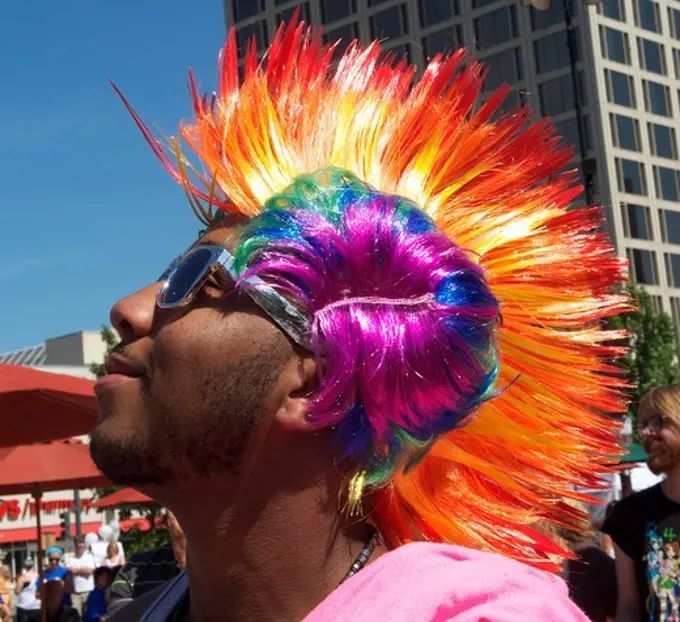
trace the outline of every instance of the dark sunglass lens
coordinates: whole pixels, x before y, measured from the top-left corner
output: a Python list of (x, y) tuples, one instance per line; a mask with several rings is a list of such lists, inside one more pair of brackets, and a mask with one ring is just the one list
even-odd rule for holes
[(176, 304), (182, 301), (190, 291), (192, 287), (202, 275), (210, 264), (212, 256), (212, 250), (205, 248), (204, 249), (198, 248), (182, 260), (175, 271), (171, 274), (163, 291), (161, 297), (161, 301), (165, 304), (171, 305)]

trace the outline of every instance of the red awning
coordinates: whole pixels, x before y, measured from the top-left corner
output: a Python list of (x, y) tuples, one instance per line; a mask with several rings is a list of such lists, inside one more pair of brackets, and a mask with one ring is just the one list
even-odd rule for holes
[(6, 447), (75, 436), (89, 433), (95, 425), (97, 409), (92, 380), (15, 365), (0, 364), (0, 422), (3, 432), (0, 438), (0, 446)]
[(141, 492), (133, 488), (127, 487), (105, 496), (100, 499), (94, 505), (99, 509), (103, 509), (127, 505), (152, 505), (157, 503), (154, 500)]
[[(37, 540), (37, 529), (34, 527), (0, 530), (0, 545), (12, 543)], [(120, 521), (120, 525), (121, 531), (126, 532), (132, 527), (137, 527), (144, 531), (149, 530), (149, 521), (145, 518), (135, 518), (126, 520)], [(97, 533), (102, 524), (101, 521), (92, 521), (82, 524), (82, 531), (83, 535), (90, 533)], [(42, 526), (41, 533), (52, 533), (56, 535), (60, 533), (61, 529), (60, 525)], [(72, 522), (71, 527), (71, 535), (75, 537), (75, 526)]]
[(85, 444), (73, 440), (71, 441), (57, 441), (0, 449), (0, 495), (40, 492), (84, 488), (109, 485), (109, 480), (99, 471), (90, 458), (89, 449)]
[[(3, 544), (28, 541), (36, 541), (38, 536), (36, 527), (29, 527), (25, 528), (0, 530), (0, 545)], [(101, 521), (95, 521), (93, 522), (83, 523), (82, 527), (83, 533), (95, 532), (96, 533), (101, 525)], [(43, 526), (41, 529), (42, 533), (52, 533), (56, 535), (60, 533), (61, 529), (60, 525), (52, 525), (50, 526)], [(75, 536), (75, 525), (71, 524), (71, 535)]]

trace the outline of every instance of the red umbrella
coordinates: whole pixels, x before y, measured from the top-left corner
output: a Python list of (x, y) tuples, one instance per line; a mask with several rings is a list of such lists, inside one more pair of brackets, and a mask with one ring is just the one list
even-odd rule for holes
[(110, 481), (99, 471), (90, 458), (89, 449), (85, 444), (75, 440), (66, 440), (0, 449), (0, 495), (23, 493), (31, 493), (36, 501), (36, 521), (38, 541), (38, 570), (42, 578), (42, 556), (40, 500), (45, 491), (86, 488), (111, 485)]
[(122, 506), (132, 506), (157, 505), (157, 503), (151, 498), (139, 491), (128, 487), (119, 490), (103, 497), (94, 504), (98, 509), (104, 509)]
[(97, 407), (93, 389), (93, 380), (54, 373), (21, 366), (0, 364), (0, 423), (4, 432), (0, 437), (0, 448), (74, 436), (89, 433), (95, 424)]

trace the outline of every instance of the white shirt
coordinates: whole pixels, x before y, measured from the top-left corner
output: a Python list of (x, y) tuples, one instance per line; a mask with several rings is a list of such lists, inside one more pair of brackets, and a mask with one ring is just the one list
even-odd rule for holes
[[(91, 569), (93, 574), (96, 567), (96, 563), (94, 557), (91, 553), (87, 552), (79, 557), (75, 556), (70, 559), (67, 564), (68, 569), (72, 571), (79, 569)], [(73, 573), (74, 592), (77, 594), (91, 592), (94, 588), (94, 577), (92, 573), (88, 577)]]
[[(26, 575), (29, 584), (21, 590), (16, 600), (16, 606), (24, 610), (39, 610), (41, 605), (40, 600), (36, 599), (37, 583), (37, 573), (31, 573)], [(19, 577), (18, 581), (24, 581), (27, 579), (22, 579)]]

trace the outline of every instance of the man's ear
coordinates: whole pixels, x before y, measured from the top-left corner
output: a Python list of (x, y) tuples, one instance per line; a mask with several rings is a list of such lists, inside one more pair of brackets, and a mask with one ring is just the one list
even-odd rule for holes
[(309, 415), (312, 397), (317, 388), (318, 382), (318, 369), (316, 361), (311, 357), (296, 357), (289, 360), (281, 374), (280, 379), (283, 383), (286, 392), (276, 412), (276, 420), (283, 429), (290, 431), (314, 431), (322, 427), (314, 422)]

